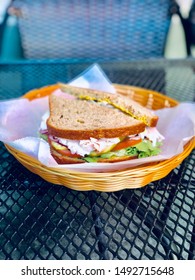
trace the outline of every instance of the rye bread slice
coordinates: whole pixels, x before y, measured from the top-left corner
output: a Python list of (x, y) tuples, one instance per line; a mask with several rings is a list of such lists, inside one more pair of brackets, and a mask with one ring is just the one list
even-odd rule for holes
[(158, 120), (158, 116), (157, 116), (151, 111), (130, 98), (130, 97), (122, 95), (118, 93), (116, 94), (112, 94), (100, 91), (90, 89), (75, 87), (66, 84), (60, 83), (59, 82), (59, 86), (61, 90), (65, 92), (75, 96), (80, 99), (87, 100), (94, 100), (100, 102), (106, 102), (111, 105), (128, 114), (132, 117), (143, 122), (148, 126), (149, 126), (153, 127), (157, 125)]
[(104, 106), (100, 105), (99, 103), (76, 99), (74, 100), (65, 99), (67, 98), (51, 95), (50, 94), (49, 99), (50, 115), (47, 121), (48, 131), (51, 135), (68, 139), (77, 140), (84, 140), (93, 137), (98, 139), (103, 138), (107, 138), (122, 137), (137, 134), (145, 130), (145, 124), (142, 122), (133, 118), (117, 109)]

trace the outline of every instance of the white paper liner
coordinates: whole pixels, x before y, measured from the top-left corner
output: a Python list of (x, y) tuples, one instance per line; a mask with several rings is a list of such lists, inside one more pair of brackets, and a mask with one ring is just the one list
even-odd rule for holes
[[(165, 138), (161, 154), (157, 156), (114, 163), (94, 163), (72, 164), (58, 165), (50, 154), (49, 146), (47, 142), (39, 138), (38, 132), (43, 114), (48, 110), (48, 97), (46, 97), (30, 101), (26, 99), (18, 99), (0, 102), (0, 140), (21, 151), (37, 159), (43, 164), (49, 167), (64, 168), (71, 170), (83, 172), (103, 172), (114, 171), (134, 167), (146, 163), (168, 159), (182, 152), (184, 146), (195, 134), (195, 103), (182, 103), (173, 108), (168, 108), (156, 111), (155, 113), (159, 116), (159, 121), (157, 127), (159, 131)], [(115, 89), (102, 71), (97, 65), (93, 65), (79, 77), (71, 82), (73, 84), (81, 87), (85, 87), (107, 91), (114, 93)], [(82, 80), (85, 82), (81, 84)]]

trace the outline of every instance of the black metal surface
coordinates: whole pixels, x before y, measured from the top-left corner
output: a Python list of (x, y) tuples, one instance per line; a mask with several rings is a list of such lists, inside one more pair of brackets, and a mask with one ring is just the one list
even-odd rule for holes
[[(195, 259), (195, 228), (194, 224), (195, 210), (195, 154), (194, 150), (182, 164), (172, 171), (168, 176), (141, 189), (127, 190), (112, 193), (88, 192), (73, 191), (65, 187), (50, 184), (27, 170), (9, 154), (1, 142), (0, 147), (0, 259), (153, 259)], [(193, 101), (195, 87), (194, 60), (178, 61), (151, 60), (144, 62), (104, 63), (100, 64), (112, 82), (140, 86), (156, 90), (182, 101)], [(1, 100), (20, 96), (30, 89), (61, 81), (67, 82), (84, 70), (91, 63), (73, 63), (52, 61), (48, 62), (29, 61), (20, 63), (0, 65), (0, 96)]]

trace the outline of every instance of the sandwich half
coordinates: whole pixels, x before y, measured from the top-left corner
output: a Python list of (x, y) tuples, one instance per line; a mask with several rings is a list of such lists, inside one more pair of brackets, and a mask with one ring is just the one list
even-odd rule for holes
[(151, 127), (155, 127), (157, 124), (158, 120), (158, 116), (157, 116), (151, 111), (141, 105), (137, 102), (131, 99), (130, 97), (119, 94), (120, 93), (114, 94), (90, 89), (75, 87), (67, 84), (59, 83), (59, 85), (60, 89), (64, 92), (72, 95), (79, 99), (84, 100), (100, 102), (103, 102), (108, 104), (118, 109), (131, 116), (131, 117), (141, 121), (147, 126)]
[[(51, 94), (49, 97), (49, 104), (50, 114), (47, 120), (47, 139), (49, 143), (51, 153), (58, 164), (67, 164), (91, 162), (114, 162), (127, 160), (137, 158), (146, 157), (159, 154), (160, 150), (159, 147), (162, 141), (163, 137), (159, 134), (155, 128), (147, 128), (145, 123), (140, 118), (136, 119), (113, 106), (108, 106), (103, 102), (90, 102), (79, 98), (69, 99)], [(153, 114), (149, 118), (154, 118)], [(150, 125), (153, 121), (150, 119)]]

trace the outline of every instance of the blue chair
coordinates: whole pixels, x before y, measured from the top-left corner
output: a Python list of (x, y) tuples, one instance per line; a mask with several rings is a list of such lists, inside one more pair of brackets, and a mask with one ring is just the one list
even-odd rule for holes
[(5, 18), (5, 21), (2, 27), (2, 31), (0, 35), (0, 43), (1, 41), (0, 48), (0, 61), (5, 60), (15, 60), (23, 58), (23, 52), (20, 34), (18, 26), (17, 16), (11, 16), (7, 15)]
[(164, 49), (169, 28), (171, 16), (169, 10), (172, 0), (102, 0), (98, 1), (92, 0), (32, 0), (15, 0), (13, 5), (21, 10), (22, 16), (18, 18), (18, 26), (20, 34), (23, 53), (24, 58), (29, 59), (76, 59), (113, 60), (142, 59), (162, 57), (164, 53)]

